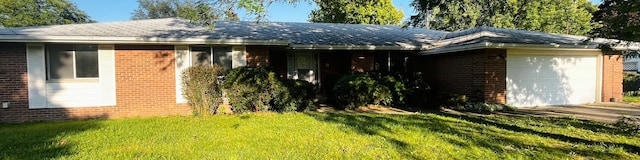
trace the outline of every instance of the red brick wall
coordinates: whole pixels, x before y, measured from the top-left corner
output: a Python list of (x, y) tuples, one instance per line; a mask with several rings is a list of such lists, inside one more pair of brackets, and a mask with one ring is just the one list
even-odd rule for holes
[(270, 55), (269, 50), (267, 47), (253, 46), (247, 46), (246, 50), (246, 54), (247, 66), (258, 67), (268, 67), (270, 63), (269, 58)]
[(504, 58), (506, 54), (506, 50), (496, 49), (482, 49), (480, 50), (464, 51), (460, 52), (437, 55), (417, 57), (412, 57), (412, 60), (408, 62), (411, 68), (410, 70), (422, 72), (424, 77), (434, 90), (446, 92), (466, 95), (470, 98), (487, 102), (506, 103), (506, 61)]
[[(357, 72), (363, 72), (372, 71), (374, 67), (374, 60), (373, 55), (372, 53), (356, 52), (357, 53), (352, 53), (351, 62), (351, 70)], [(360, 59), (360, 57), (364, 57), (364, 59)]]
[(115, 56), (116, 74), (116, 91), (117, 107), (122, 109), (115, 115), (118, 117), (147, 116), (186, 114), (190, 114), (190, 108), (185, 106), (177, 106), (175, 91), (176, 87), (175, 76), (174, 50), (173, 46), (116, 46)]
[(8, 100), (11, 104), (8, 109), (0, 109), (0, 122), (48, 121), (66, 120), (71, 119), (138, 117), (174, 115), (186, 115), (191, 113), (191, 109), (185, 105), (176, 105), (175, 100), (175, 80), (174, 53), (173, 46), (116, 46), (115, 56), (116, 74), (116, 106), (104, 106), (73, 108), (28, 109), (28, 96), (26, 68), (26, 48), (24, 44), (14, 44), (0, 43), (0, 97), (0, 101), (4, 102)]
[(0, 43), (0, 102), (9, 102), (11, 106), (7, 109), (0, 108), (0, 122), (9, 121), (14, 120), (16, 116), (20, 116), (28, 107), (27, 71), (26, 46), (24, 43)]
[(609, 102), (613, 99), (617, 102), (622, 102), (623, 86), (622, 87), (623, 77), (623, 60), (622, 56), (618, 55), (604, 55), (603, 60), (602, 95), (602, 102)]

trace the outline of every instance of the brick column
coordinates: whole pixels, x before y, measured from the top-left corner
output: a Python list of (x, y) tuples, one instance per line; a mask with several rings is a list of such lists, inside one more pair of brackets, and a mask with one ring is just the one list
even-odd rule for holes
[(484, 89), (483, 93), (485, 102), (494, 103), (506, 103), (506, 49), (485, 49), (484, 51), (485, 55), (484, 60)]
[(623, 86), (622, 84), (623, 80), (623, 59), (621, 55), (603, 55), (603, 61), (602, 68), (603, 66), (602, 83), (602, 102), (609, 102), (613, 100), (616, 102), (622, 102)]

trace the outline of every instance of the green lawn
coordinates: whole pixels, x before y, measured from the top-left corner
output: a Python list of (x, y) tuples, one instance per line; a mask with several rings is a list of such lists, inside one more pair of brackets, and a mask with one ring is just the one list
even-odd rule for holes
[(624, 102), (637, 103), (639, 103), (640, 101), (640, 96), (624, 96), (623, 99)]
[(308, 113), (275, 114), (250, 114), (226, 116), (222, 115), (205, 118), (183, 117), (57, 122), (18, 124), (0, 124), (0, 159), (214, 159), (584, 159), (640, 159), (640, 136), (636, 135), (619, 134), (610, 125), (567, 118), (496, 117), (488, 118), (450, 115), (442, 113), (413, 115), (389, 115), (342, 113)]

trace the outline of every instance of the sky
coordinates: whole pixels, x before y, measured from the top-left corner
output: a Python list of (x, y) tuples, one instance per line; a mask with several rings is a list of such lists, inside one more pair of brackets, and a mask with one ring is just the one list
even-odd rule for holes
[[(69, 0), (76, 4), (79, 9), (85, 11), (94, 20), (101, 22), (106, 22), (125, 21), (130, 20), (132, 14), (138, 5), (137, 0)], [(311, 4), (307, 2), (301, 2), (300, 4), (294, 5), (274, 3), (268, 8), (269, 16), (268, 21), (277, 22), (307, 22), (311, 11), (316, 8), (315, 4)], [(409, 17), (414, 14), (413, 8), (409, 6), (409, 5), (412, 0), (392, 0), (393, 5), (400, 9), (404, 12), (404, 16), (403, 20), (405, 20)], [(254, 20), (249, 16), (242, 11), (238, 11), (238, 14), (241, 20), (249, 21)], [(596, 4), (600, 4), (600, 0), (589, 0)]]

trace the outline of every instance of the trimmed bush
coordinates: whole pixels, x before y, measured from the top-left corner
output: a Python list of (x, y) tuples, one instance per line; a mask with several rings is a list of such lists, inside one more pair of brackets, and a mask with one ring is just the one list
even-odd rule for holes
[(473, 102), (471, 102), (463, 105), (459, 105), (451, 107), (451, 109), (463, 111), (465, 111), (477, 113), (492, 113), (498, 111), (514, 111), (516, 108), (512, 106), (504, 104), (494, 103)]
[(228, 73), (223, 84), (230, 102), (233, 107), (233, 111), (239, 113), (251, 111), (255, 112), (260, 111), (267, 111), (271, 106), (271, 102), (278, 93), (276, 93), (281, 84), (276, 78), (275, 73), (268, 70), (262, 67), (241, 67), (230, 70)]
[(345, 76), (338, 80), (333, 90), (336, 97), (336, 101), (339, 105), (343, 106), (347, 109), (351, 109), (368, 104), (373, 104), (378, 105), (382, 104), (386, 105), (391, 103), (393, 98), (392, 91), (386, 86), (381, 83), (375, 79), (366, 74), (353, 74)]
[(357, 73), (344, 76), (338, 80), (333, 89), (335, 95), (334, 97), (339, 106), (343, 106), (347, 109), (351, 109), (369, 104), (380, 105), (388, 105), (396, 107), (413, 108), (422, 108), (429, 105), (430, 88), (419, 73), (404, 74), (402, 73), (393, 73), (389, 74), (385, 73), (370, 72), (368, 73)]
[(296, 80), (286, 79), (281, 81), (281, 87), (278, 87), (281, 89), (274, 102), (274, 110), (280, 112), (302, 111), (313, 105), (313, 100), (315, 97), (315, 85), (306, 81), (302, 80)]
[(623, 89), (625, 96), (640, 96), (640, 92), (638, 92), (638, 91), (640, 87), (640, 74), (636, 73), (631, 73), (625, 72), (624, 74), (623, 85)]
[(182, 93), (189, 105), (193, 106), (193, 111), (194, 115), (198, 116), (214, 114), (217, 110), (218, 105), (222, 102), (221, 88), (218, 84), (217, 77), (224, 74), (224, 68), (220, 66), (216, 65), (199, 65), (190, 67), (183, 71), (181, 79), (182, 81)]
[(315, 96), (314, 85), (308, 82), (300, 80), (278, 80), (275, 73), (263, 67), (239, 67), (229, 71), (223, 84), (232, 107), (233, 111), (239, 113), (253, 111), (251, 112), (268, 111), (287, 112), (304, 110), (313, 104), (313, 99)]

